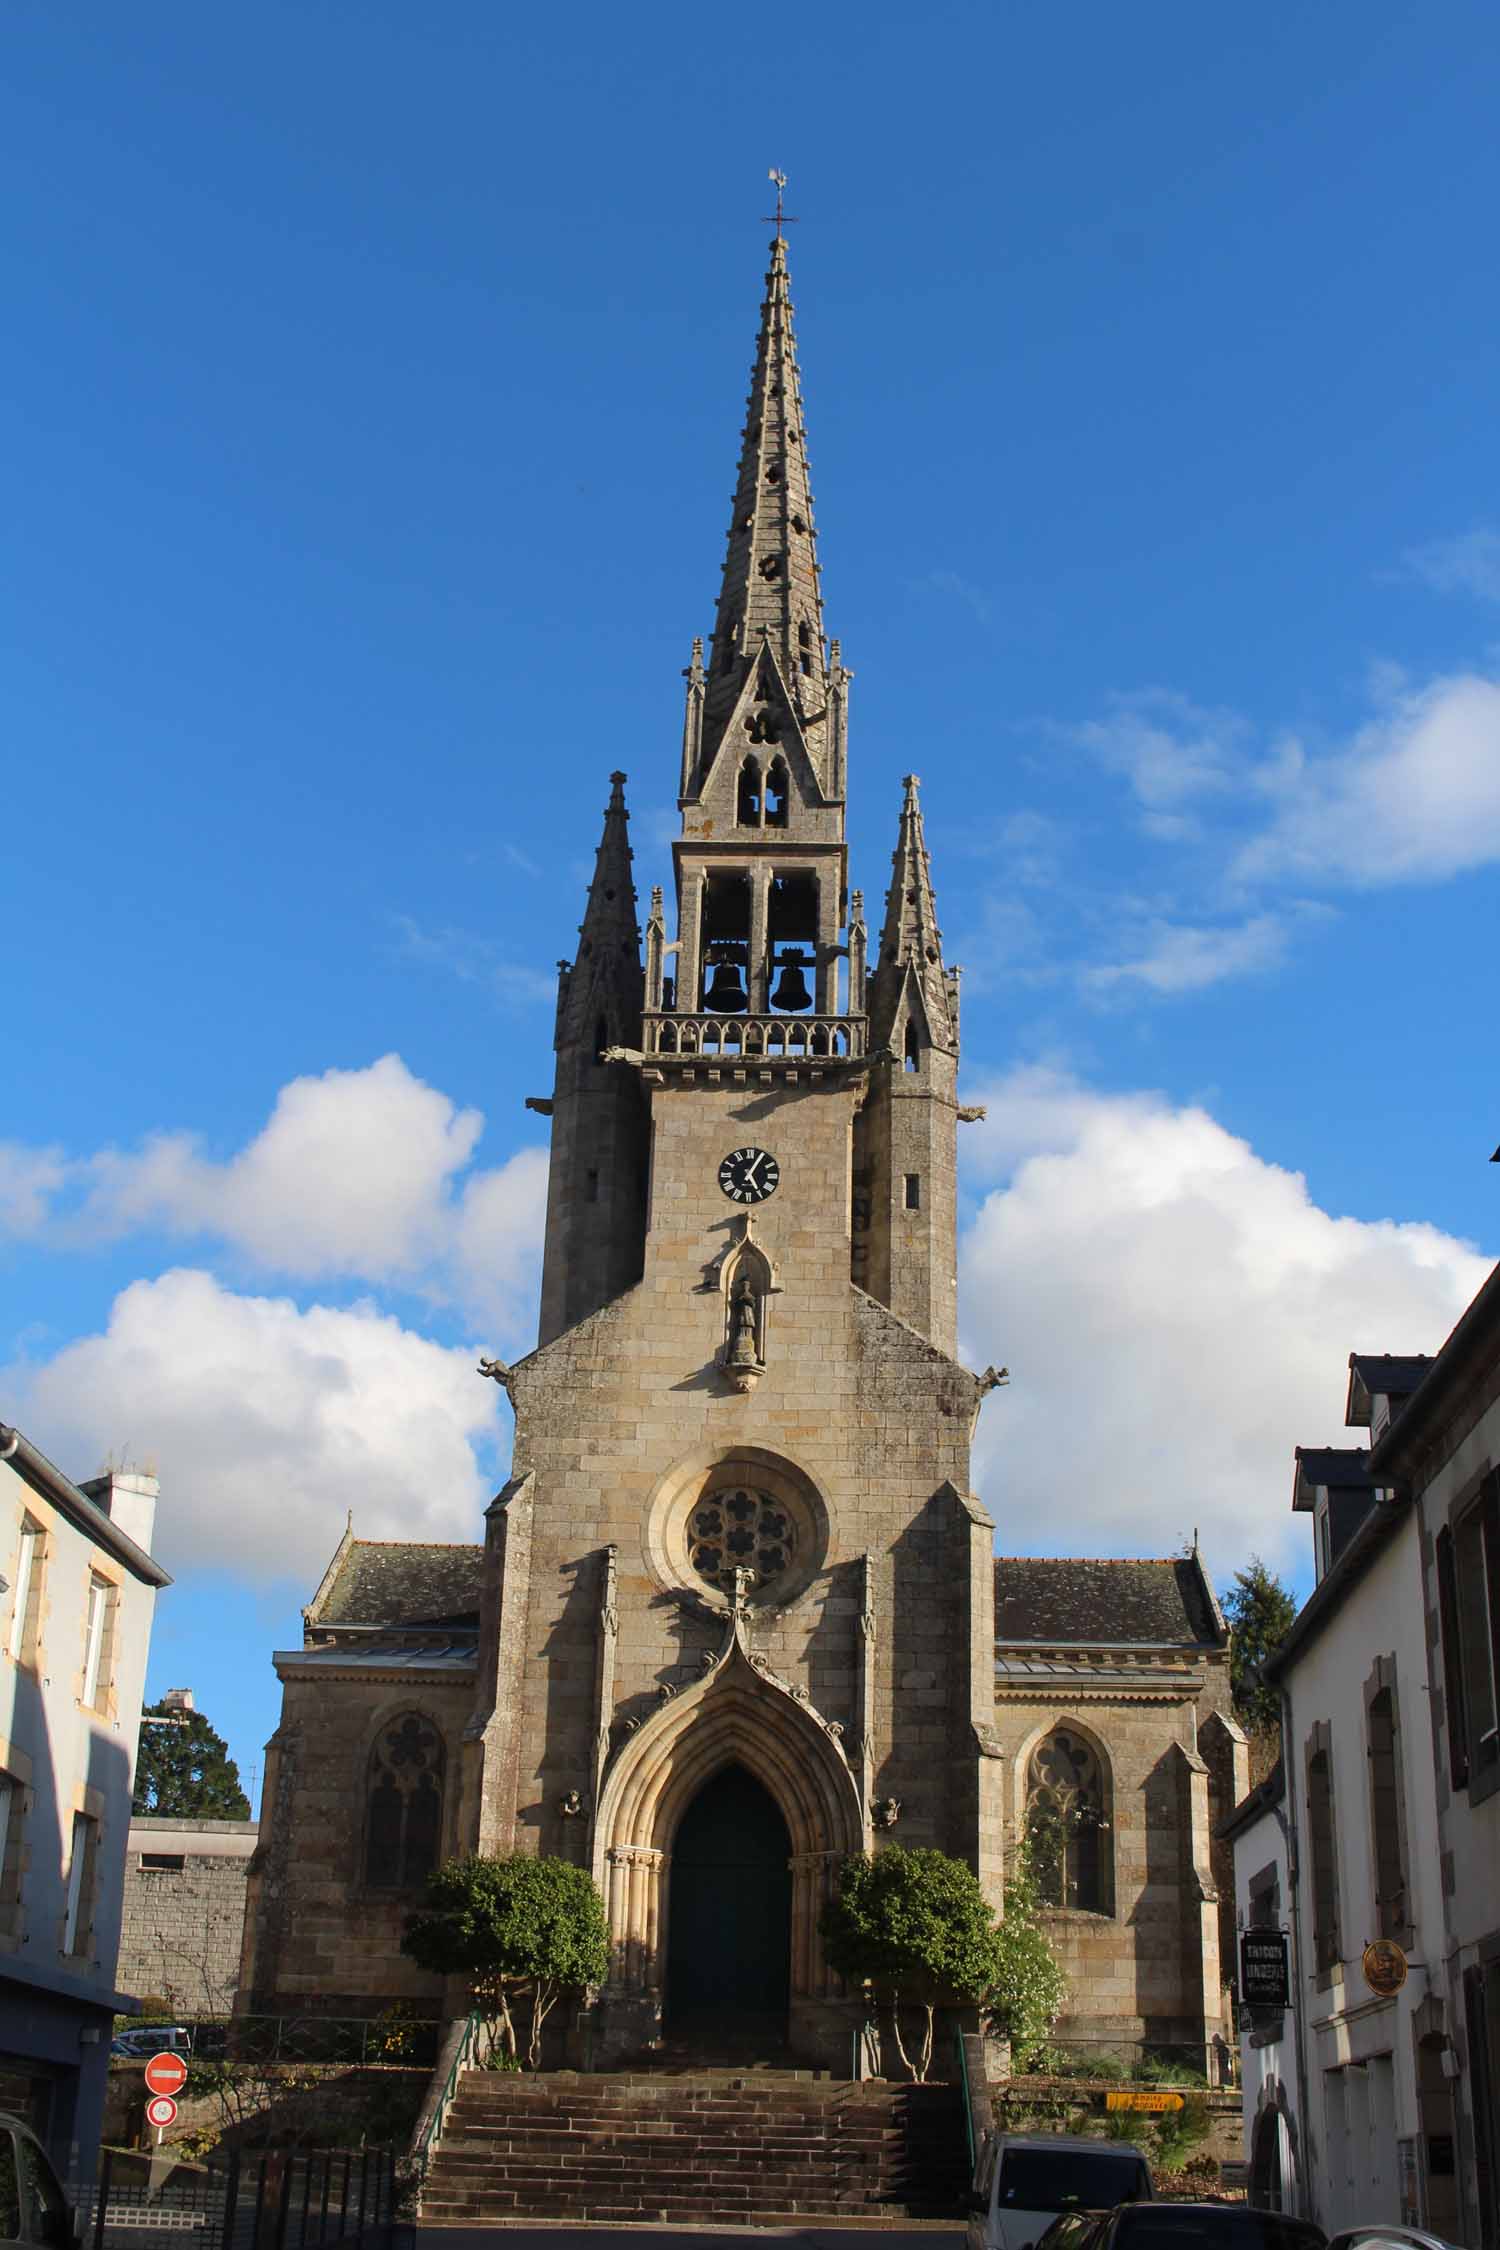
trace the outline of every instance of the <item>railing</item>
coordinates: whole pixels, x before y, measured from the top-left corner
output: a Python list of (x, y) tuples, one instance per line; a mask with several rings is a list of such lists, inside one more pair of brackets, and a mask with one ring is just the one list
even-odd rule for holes
[(163, 2250), (186, 2243), (190, 2250), (387, 2250), (396, 2216), (395, 2158), (390, 2149), (232, 2151), (226, 2159), (204, 2164), (107, 2148), (102, 2151), (97, 2180), (79, 2195), (76, 2205), (82, 2243), (90, 2250)]
[[(181, 2030), (187, 2032), (187, 2054), (193, 2061), (270, 2064), (390, 2065), (430, 2069), (437, 2058), (442, 2019), (410, 2016), (393, 2009), (373, 2018), (250, 2015), (208, 2019), (185, 2018), (164, 2030), (161, 2044), (182, 2051)], [(112, 2065), (143, 2064), (157, 2050), (150, 2027), (136, 2022), (127, 2026), (130, 2053), (111, 2052)]]
[(644, 1017), (643, 1046), (648, 1057), (730, 1059), (746, 1064), (797, 1063), (859, 1059), (866, 1054), (868, 1023), (864, 1015), (750, 1015), (722, 1016), (706, 1013), (649, 1013)]
[(408, 2165), (416, 2178), (419, 2196), (434, 2149), (440, 2138), (464, 2071), (478, 2063), (482, 2036), (487, 2027), (479, 2011), (471, 2011), (464, 2024), (436, 2098), (429, 2096), (408, 2153)]

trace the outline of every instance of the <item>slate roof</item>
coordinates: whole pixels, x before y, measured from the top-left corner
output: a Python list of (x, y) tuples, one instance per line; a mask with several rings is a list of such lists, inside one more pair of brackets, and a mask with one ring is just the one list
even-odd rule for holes
[(303, 1671), (309, 1668), (339, 1672), (408, 1670), (471, 1673), (478, 1663), (478, 1633), (459, 1631), (448, 1634), (373, 1635), (352, 1640), (340, 1640), (330, 1645), (277, 1653), (273, 1662)]
[(1295, 1450), (1294, 1486), (1292, 1504), (1295, 1512), (1306, 1512), (1315, 1508), (1315, 1488), (1323, 1487), (1333, 1491), (1371, 1491), (1374, 1485), (1368, 1448), (1317, 1448), (1297, 1446)]
[(1021, 1645), (1118, 1647), (1143, 1645), (1197, 1647), (1222, 1646), (1227, 1636), (1198, 1557), (1194, 1556), (1150, 1560), (1001, 1558), (995, 1564), (997, 1645)]
[(1373, 1355), (1350, 1353), (1348, 1365), (1350, 1370), (1345, 1420), (1350, 1427), (1370, 1427), (1373, 1400), (1381, 1395), (1390, 1399), (1396, 1412), (1417, 1388), (1432, 1363), (1431, 1355)]
[(323, 1627), (343, 1625), (477, 1625), (484, 1549), (480, 1545), (374, 1541), (346, 1538), (322, 1588), (305, 1615), (308, 1625)]
[(1406, 1396), (1414, 1390), (1432, 1363), (1432, 1355), (1350, 1354), (1349, 1367), (1357, 1371), (1368, 1392), (1373, 1395)]

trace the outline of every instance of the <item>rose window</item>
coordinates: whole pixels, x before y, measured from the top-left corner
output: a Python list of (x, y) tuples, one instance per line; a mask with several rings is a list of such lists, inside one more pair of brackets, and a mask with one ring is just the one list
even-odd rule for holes
[(772, 1497), (751, 1487), (733, 1487), (708, 1495), (695, 1506), (689, 1522), (689, 1555), (694, 1570), (708, 1585), (732, 1595), (736, 1569), (748, 1570), (752, 1586), (766, 1587), (786, 1573), (796, 1552), (796, 1528), (788, 1510)]

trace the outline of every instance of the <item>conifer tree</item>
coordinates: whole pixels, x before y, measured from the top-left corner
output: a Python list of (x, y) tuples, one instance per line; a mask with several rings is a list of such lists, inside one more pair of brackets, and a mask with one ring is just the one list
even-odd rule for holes
[(240, 1820), (250, 1817), (250, 1804), (226, 1744), (202, 1712), (182, 1709), (162, 1701), (143, 1711), (132, 1803), (132, 1815), (161, 1818)]
[(1222, 1604), (1232, 1633), (1230, 1664), (1231, 1690), (1236, 1713), (1249, 1733), (1256, 1736), (1279, 1727), (1279, 1696), (1277, 1690), (1253, 1677), (1260, 1665), (1281, 1645), (1295, 1618), (1298, 1609), (1292, 1594), (1256, 1554), (1238, 1573)]

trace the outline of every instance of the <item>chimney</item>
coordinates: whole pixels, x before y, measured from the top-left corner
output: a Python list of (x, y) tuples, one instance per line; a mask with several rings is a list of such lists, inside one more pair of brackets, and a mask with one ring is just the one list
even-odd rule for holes
[(81, 1490), (107, 1514), (123, 1533), (149, 1553), (160, 1482), (155, 1475), (132, 1469), (109, 1469), (104, 1474), (81, 1485)]

